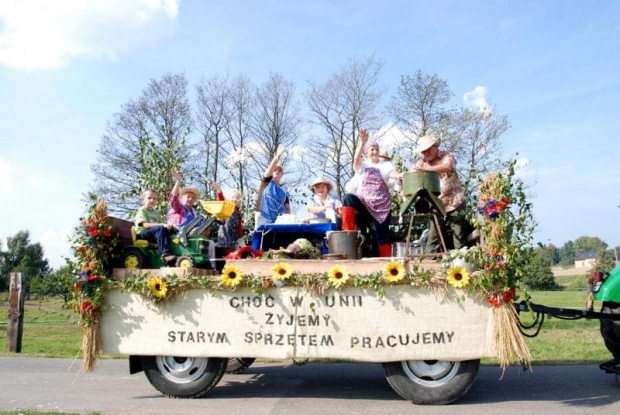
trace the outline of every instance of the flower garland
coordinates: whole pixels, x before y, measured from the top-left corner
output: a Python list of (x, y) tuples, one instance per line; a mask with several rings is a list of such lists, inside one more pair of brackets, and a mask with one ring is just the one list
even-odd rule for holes
[(83, 364), (83, 371), (93, 370), (95, 359), (99, 352), (99, 323), (104, 296), (106, 282), (111, 274), (112, 255), (117, 241), (113, 236), (107, 213), (107, 207), (103, 199), (98, 199), (90, 206), (87, 216), (80, 219), (79, 225), (73, 230), (72, 246), (74, 261), (67, 261), (75, 276), (73, 296), (70, 306), (79, 314), (79, 324), (84, 327), (82, 350), (85, 357)]

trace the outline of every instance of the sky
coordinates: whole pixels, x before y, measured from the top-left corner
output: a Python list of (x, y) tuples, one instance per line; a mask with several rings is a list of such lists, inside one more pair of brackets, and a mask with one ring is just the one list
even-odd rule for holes
[(245, 75), (260, 84), (274, 71), (295, 83), (300, 96), (308, 80), (324, 81), (351, 59), (374, 56), (384, 63), (380, 84), (386, 88), (385, 101), (394, 96), (401, 76), (414, 74), (417, 69), (445, 78), (454, 93), (454, 105), (493, 105), (499, 114), (507, 114), (511, 128), (501, 137), (503, 157), (521, 160), (520, 176), (529, 184), (537, 227), (534, 241), (559, 246), (580, 236), (597, 236), (613, 247), (620, 246), (620, 181), (617, 174), (620, 89), (620, 1), (536, 0), (511, 1), (495, 0), (380, 0), (374, 1), (246, 0), (0, 0), (0, 219), (0, 240), (6, 248), (6, 238), (28, 229), (32, 243), (41, 242), (51, 267), (59, 267), (70, 254), (68, 236), (87, 207), (81, 199), (95, 181), (90, 169), (108, 121), (129, 101), (138, 98), (151, 79), (158, 79), (166, 73), (185, 73), (191, 89), (200, 80), (218, 74)]

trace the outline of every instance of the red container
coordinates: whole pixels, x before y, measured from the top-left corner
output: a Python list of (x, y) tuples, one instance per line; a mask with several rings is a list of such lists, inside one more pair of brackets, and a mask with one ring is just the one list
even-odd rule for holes
[(356, 230), (355, 215), (355, 208), (348, 206), (342, 206), (342, 230)]

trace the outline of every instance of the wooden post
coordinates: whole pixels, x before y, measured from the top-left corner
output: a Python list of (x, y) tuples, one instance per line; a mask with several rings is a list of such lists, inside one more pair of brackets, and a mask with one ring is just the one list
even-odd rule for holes
[(22, 346), (23, 326), (25, 291), (25, 275), (21, 273), (10, 273), (9, 309), (8, 315), (7, 340), (7, 351), (10, 352), (21, 353)]

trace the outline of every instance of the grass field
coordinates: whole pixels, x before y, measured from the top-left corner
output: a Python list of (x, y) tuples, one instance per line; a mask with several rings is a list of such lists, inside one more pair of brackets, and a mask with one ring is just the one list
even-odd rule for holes
[[(600, 334), (598, 320), (585, 320), (569, 321), (552, 318), (546, 320), (538, 337), (525, 339), (536, 364), (554, 363), (601, 362), (610, 359), (611, 355), (607, 350)], [(41, 303), (27, 301), (24, 320), (24, 333), (22, 343), (22, 356), (74, 358), (79, 355), (81, 343), (81, 328), (75, 321), (76, 317), (73, 312), (62, 308), (62, 300), (48, 300)], [(531, 302), (548, 306), (571, 308), (581, 310), (585, 308), (587, 291), (531, 291)], [(6, 327), (8, 305), (0, 302), (0, 356), (14, 355), (6, 352)], [(531, 316), (528, 313), (522, 316), (523, 322), (531, 322)], [(103, 358), (121, 358), (124, 356), (103, 356)], [(485, 360), (486, 363), (496, 363), (492, 360)], [(600, 309), (600, 305), (596, 305), (595, 310)]]

